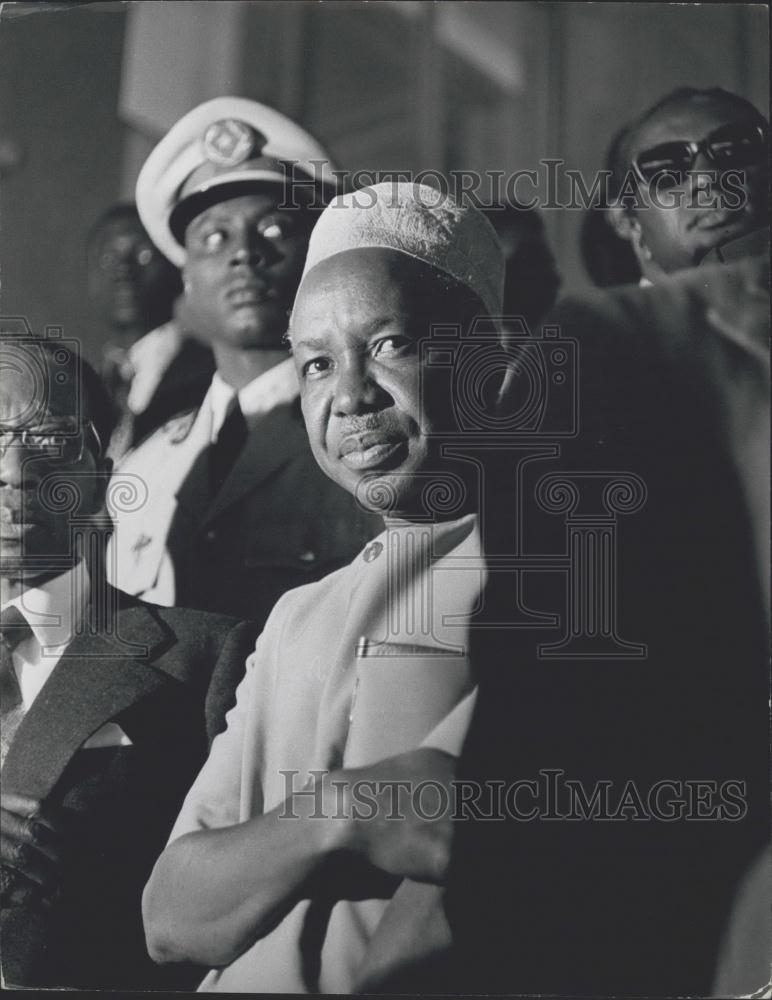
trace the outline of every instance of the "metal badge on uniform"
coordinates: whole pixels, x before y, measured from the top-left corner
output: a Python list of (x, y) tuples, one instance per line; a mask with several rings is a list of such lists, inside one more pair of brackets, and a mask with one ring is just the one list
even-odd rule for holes
[(379, 557), (383, 550), (384, 546), (380, 541), (373, 541), (366, 547), (363, 553), (363, 558), (365, 562), (370, 563)]
[(247, 160), (255, 152), (260, 150), (267, 142), (267, 138), (251, 126), (237, 119), (221, 119), (208, 127), (203, 137), (203, 153), (209, 161), (222, 166), (235, 166)]
[(139, 561), (143, 549), (152, 543), (153, 538), (142, 532), (140, 535), (131, 546), (131, 552), (134, 554), (135, 562)]

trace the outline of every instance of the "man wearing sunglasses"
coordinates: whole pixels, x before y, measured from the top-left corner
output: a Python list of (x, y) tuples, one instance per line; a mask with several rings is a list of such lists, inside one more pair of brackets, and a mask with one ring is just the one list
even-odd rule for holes
[(654, 282), (666, 274), (697, 265), (708, 253), (768, 226), (767, 181), (767, 122), (755, 107), (741, 97), (718, 88), (703, 90), (682, 87), (670, 93), (636, 119), (618, 138), (611, 156), (612, 177), (618, 196), (608, 215), (617, 234), (631, 243), (646, 283)]
[[(650, 288), (629, 286), (563, 298), (544, 322), (580, 344), (577, 391), (579, 434), (561, 448), (560, 469), (589, 475), (624, 469), (645, 481), (645, 503), (625, 525), (615, 583), (621, 633), (646, 645), (644, 658), (541, 658), (539, 631), (482, 629), (473, 636), (470, 655), (479, 681), (477, 704), (457, 773), (464, 782), (519, 781), (546, 767), (564, 769), (589, 805), (575, 810), (565, 804), (527, 822), (458, 824), (445, 901), (462, 968), (472, 970), (470, 982), (458, 977), (457, 988), (489, 993), (606, 996), (767, 996), (772, 946), (768, 918), (772, 908), (772, 872), (763, 852), (770, 842), (769, 701), (769, 538), (770, 458), (769, 261), (749, 248), (744, 258), (661, 274)], [(623, 819), (603, 807), (602, 797), (612, 786), (642, 797)], [(501, 574), (491, 574), (481, 607), (498, 610), (512, 600)], [(742, 797), (734, 811), (704, 797), (734, 782)], [(587, 579), (580, 590), (583, 607), (601, 606), (600, 591)], [(653, 228), (656, 209), (637, 213)], [(731, 243), (748, 245), (752, 230)], [(693, 249), (707, 230), (695, 229)]]
[[(111, 464), (103, 452), (112, 428), (112, 406), (93, 369), (80, 359), (71, 342), (3, 333), (0, 342), (0, 679), (0, 926), (4, 986), (136, 989), (191, 986), (191, 969), (162, 973), (147, 957), (140, 915), (140, 892), (165, 841), (184, 794), (205, 758), (208, 742), (217, 733), (254, 638), (254, 628), (227, 617), (147, 605), (106, 585), (101, 565), (105, 495)], [(133, 483), (125, 481), (117, 486), (124, 502)]]

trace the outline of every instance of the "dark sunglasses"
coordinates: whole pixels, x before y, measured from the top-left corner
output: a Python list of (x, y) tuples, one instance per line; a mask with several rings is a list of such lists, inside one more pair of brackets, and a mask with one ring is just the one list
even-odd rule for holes
[(638, 179), (648, 186), (655, 183), (660, 190), (684, 184), (700, 152), (704, 153), (716, 166), (718, 170), (738, 169), (762, 162), (765, 156), (766, 138), (764, 130), (759, 125), (737, 124), (723, 125), (709, 134), (701, 142), (687, 141), (675, 141), (663, 143), (638, 154), (633, 161), (633, 168)]

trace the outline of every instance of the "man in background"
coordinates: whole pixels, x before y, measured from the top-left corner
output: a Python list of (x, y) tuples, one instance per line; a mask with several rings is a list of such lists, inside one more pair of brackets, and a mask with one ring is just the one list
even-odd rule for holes
[(243, 98), (217, 98), (185, 114), (150, 155), (138, 179), (136, 204), (155, 245), (183, 271), (185, 307), (193, 313), (199, 334), (212, 346), (217, 369), (201, 407), (171, 422), (143, 442), (121, 465), (118, 475), (140, 476), (147, 489), (147, 504), (119, 520), (108, 557), (112, 579), (128, 591), (164, 605), (176, 604), (237, 614), (263, 623), (277, 599), (289, 588), (317, 579), (349, 560), (378, 529), (379, 522), (321, 473), (313, 459), (300, 412), (297, 379), (283, 339), (315, 217), (336, 188), (326, 152), (305, 131), (276, 111)]
[(522, 317), (530, 330), (535, 333), (545, 315), (554, 304), (561, 282), (553, 252), (548, 242), (543, 219), (537, 209), (507, 203), (490, 209), (486, 214), (500, 240), (505, 260), (505, 275), (503, 315), (509, 317)]
[(609, 155), (612, 185), (618, 199), (609, 209), (609, 220), (616, 234), (631, 244), (646, 285), (664, 276), (697, 264), (710, 252), (727, 243), (746, 237), (768, 226), (767, 122), (757, 109), (745, 99), (719, 88), (706, 89), (680, 88), (669, 93), (630, 124), (616, 138)]
[[(599, 481), (615, 470), (637, 475), (645, 488), (641, 507), (620, 528), (618, 557), (610, 557), (614, 576), (605, 595), (590, 576), (580, 582), (573, 598), (583, 615), (601, 607), (618, 612), (619, 634), (643, 644), (634, 658), (623, 650), (543, 655), (538, 647), (557, 638), (536, 630), (476, 632), (471, 650), (480, 692), (458, 773), (477, 787), (525, 785), (523, 813), (498, 822), (459, 823), (448, 889), (448, 911), (467, 988), (495, 993), (674, 996), (711, 995), (722, 938), (726, 941), (719, 984), (725, 996), (762, 989), (768, 976), (770, 952), (762, 930), (738, 942), (749, 915), (770, 911), (769, 836), (769, 263), (762, 254), (727, 265), (700, 266), (658, 280), (655, 289), (631, 287), (562, 300), (547, 320), (578, 343), (579, 435), (562, 446), (560, 478)], [(504, 576), (491, 576), (485, 598), (491, 622), (504, 621), (512, 599)], [(550, 800), (542, 779), (548, 769), (566, 778)], [(731, 903), (742, 885), (736, 925), (728, 925)], [(569, 799), (568, 781), (582, 792)]]
[(94, 370), (80, 358), (71, 341), (4, 334), (0, 343), (0, 691), (1, 840), (0, 897), (1, 964), (4, 986), (133, 989), (189, 987), (196, 983), (195, 969), (158, 970), (146, 954), (140, 909), (141, 890), (166, 839), (179, 806), (225, 716), (255, 637), (255, 628), (226, 617), (146, 605), (106, 584), (101, 556), (105, 529), (105, 493), (111, 464), (104, 451), (112, 426), (111, 404)]
[(115, 459), (172, 416), (201, 402), (214, 369), (211, 352), (191, 337), (181, 305), (181, 282), (178, 269), (159, 253), (145, 231), (134, 204), (117, 204), (108, 209), (94, 225), (88, 243), (88, 288), (101, 339), (102, 364), (100, 373), (118, 411), (118, 421), (112, 437), (110, 452)]

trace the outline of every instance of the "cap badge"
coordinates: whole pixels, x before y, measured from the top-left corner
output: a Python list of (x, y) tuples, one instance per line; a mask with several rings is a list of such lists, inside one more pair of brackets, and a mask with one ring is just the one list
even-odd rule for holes
[(203, 137), (203, 153), (209, 161), (222, 166), (235, 166), (247, 160), (255, 151), (259, 151), (267, 141), (266, 137), (250, 126), (238, 119), (222, 119), (209, 126)]

